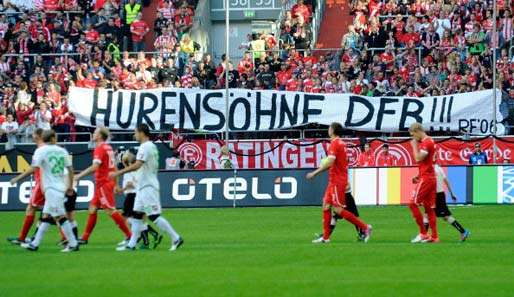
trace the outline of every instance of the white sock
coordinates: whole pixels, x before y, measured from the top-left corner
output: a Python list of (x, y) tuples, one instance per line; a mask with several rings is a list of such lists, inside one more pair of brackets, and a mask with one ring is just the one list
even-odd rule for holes
[(159, 216), (154, 222), (159, 229), (161, 229), (161, 231), (165, 232), (171, 237), (173, 241), (174, 241), (181, 237), (180, 236), (173, 228), (169, 222), (164, 218), (161, 216)]
[(455, 222), (455, 218), (452, 216), (448, 216), (446, 219), (446, 220), (449, 224), (453, 224), (451, 223)]
[(61, 228), (67, 240), (70, 247), (76, 247), (78, 243), (77, 244), (77, 240), (73, 232), (73, 227), (71, 222), (67, 220), (61, 225)]
[(50, 225), (49, 223), (45, 222), (41, 222), (39, 226), (36, 234), (34, 240), (30, 243), (34, 246), (39, 246), (43, 238), (44, 234), (48, 229)]
[(131, 228), (131, 233), (132, 233), (128, 244), (127, 245), (128, 247), (133, 248), (135, 247), (140, 236), (142, 231), (144, 230), (144, 224), (143, 220), (137, 219), (132, 219)]

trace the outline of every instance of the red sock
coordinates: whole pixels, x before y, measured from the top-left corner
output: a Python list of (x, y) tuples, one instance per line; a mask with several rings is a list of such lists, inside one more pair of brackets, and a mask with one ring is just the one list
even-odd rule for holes
[(20, 241), (24, 241), (27, 235), (31, 228), (34, 221), (34, 215), (26, 215), (24, 219), (23, 225), (18, 238)]
[(438, 238), (437, 224), (437, 220), (436, 215), (434, 209), (429, 207), (425, 210), (428, 216), (429, 224), (429, 225), (431, 232), (432, 238)]
[(341, 217), (353, 224), (361, 230), (365, 232), (368, 228), (367, 224), (366, 224), (352, 213), (344, 209), (338, 214), (341, 216)]
[(417, 225), (418, 225), (420, 234), (425, 235), (426, 235), (427, 232), (424, 226), (423, 219), (421, 212), (416, 204), (410, 202), (409, 207), (413, 216), (415, 220)]
[(111, 217), (125, 235), (128, 239), (131, 235), (131, 233), (123, 217), (119, 212), (115, 211), (111, 214)]
[(97, 220), (97, 213), (92, 213), (90, 214), (89, 214), (86, 226), (84, 232), (82, 236), (82, 239), (87, 241), (89, 238), (96, 224)]
[(328, 240), (330, 237), (331, 232), (330, 228), (330, 224), (332, 216), (331, 215), (331, 211), (328, 209), (324, 209), (322, 219), (323, 217), (322, 223), (323, 221), (323, 239)]

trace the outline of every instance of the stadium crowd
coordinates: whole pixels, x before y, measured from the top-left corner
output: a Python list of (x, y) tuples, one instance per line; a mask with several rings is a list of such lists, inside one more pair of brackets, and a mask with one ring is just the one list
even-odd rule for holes
[[(154, 54), (145, 54), (145, 37), (150, 33), (150, 26), (142, 18), (142, 12), (150, 1), (122, 0), (44, 0), (38, 1), (6, 0), (0, 16), (0, 92), (1, 99), (0, 122), (4, 141), (27, 140), (35, 127), (55, 128), (57, 132), (75, 132), (74, 117), (68, 110), (66, 94), (70, 85), (89, 88), (140, 89), (172, 86), (186, 88), (222, 88), (225, 83), (225, 71), (229, 71), (229, 86), (234, 88), (265, 89), (328, 93), (352, 93), (372, 96), (389, 95), (424, 96), (464, 92), (492, 88), (492, 45), (498, 43), (498, 84), (514, 100), (514, 65), (508, 57), (513, 34), (511, 9), (506, 1), (498, 1), (498, 34), (492, 35), (492, 3), (472, 0), (449, 1), (421, 0), (398, 1), (354, 0), (351, 4), (354, 21), (342, 39), (340, 49), (329, 51), (312, 50), (312, 18), (315, 1), (300, 0), (283, 14), (279, 34), (253, 34), (239, 47), (247, 50), (240, 61), (215, 63), (211, 55), (203, 51), (190, 35), (197, 0), (159, 0), (154, 25)], [(45, 57), (47, 53), (59, 54)], [(75, 140), (71, 137), (60, 140)]]
[[(492, 88), (492, 49), (497, 45), (498, 84), (506, 91), (512, 87), (512, 64), (509, 58), (509, 53), (513, 32), (511, 10), (506, 1), (498, 1), (497, 33), (493, 35), (492, 1), (429, 1), (425, 0), (405, 1), (394, 1), (357, 0), (352, 3), (354, 21), (342, 41), (343, 54), (342, 61), (352, 65), (346, 69), (352, 79), (366, 80), (360, 93), (378, 95), (382, 94), (420, 96), (459, 93)], [(369, 48), (385, 48), (385, 50), (370, 54)], [(364, 71), (364, 77), (358, 77)]]

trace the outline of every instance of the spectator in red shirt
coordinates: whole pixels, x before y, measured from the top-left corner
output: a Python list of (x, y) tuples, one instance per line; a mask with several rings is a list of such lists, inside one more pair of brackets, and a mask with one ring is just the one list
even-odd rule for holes
[(18, 104), (16, 111), (16, 116), (18, 124), (20, 125), (24, 123), (26, 119), (28, 119), (31, 114), (32, 114), (33, 110), (33, 109), (28, 106), (27, 104), (19, 103)]
[(144, 36), (149, 32), (149, 28), (147, 24), (141, 19), (142, 17), (141, 13), (139, 13), (135, 20), (130, 26), (130, 30), (132, 34), (133, 48), (133, 50), (137, 52), (146, 50), (145, 49)]
[(0, 108), (0, 125), (4, 123), (6, 120), (5, 110), (1, 107)]
[(189, 10), (187, 4), (184, 3), (184, 4), (177, 12), (174, 18), (177, 31), (182, 32), (187, 32), (192, 27), (193, 23), (192, 15)]
[(64, 0), (63, 3), (63, 9), (65, 10), (72, 11), (76, 10), (75, 11), (79, 9), (78, 5), (78, 1), (76, 0)]
[(408, 26), (407, 28), (406, 26), (406, 33), (401, 35), (400, 41), (407, 47), (409, 48), (413, 48), (417, 46), (421, 39), (421, 37), (419, 33), (415, 32), (412, 26)]
[(43, 34), (44, 38), (48, 43), (51, 39), (51, 35), (50, 30), (39, 21), (38, 21), (29, 27), (29, 29), (32, 39), (37, 39), (39, 35), (39, 34)]
[(93, 24), (89, 24), (88, 29), (85, 33), (86, 40), (88, 43), (97, 44), (100, 39), (100, 35), (98, 31), (93, 27)]
[(301, 78), (292, 76), (293, 77), (288, 80), (286, 84), (285, 89), (287, 91), (297, 91), (301, 85)]
[(60, 10), (61, 7), (60, 2), (59, 0), (44, 0), (43, 3), (43, 4), (45, 11), (55, 11)]
[(60, 104), (61, 102), (61, 94), (59, 90), (57, 89), (56, 84), (52, 83), (51, 82), (48, 86), (47, 96), (50, 101), (55, 104)]
[(67, 107), (62, 105), (60, 103), (55, 105), (54, 109), (52, 111), (53, 122), (53, 126), (56, 132), (58, 133), (62, 133), (66, 134), (69, 133), (70, 129), (67, 118), (68, 116), (68, 111)]
[(247, 74), (249, 76), (253, 75), (254, 67), (254, 66), (251, 53), (247, 52), (245, 52), (245, 53), (242, 60), (238, 63), (238, 67), (237, 68), (240, 75), (245, 74)]
[(387, 71), (392, 71), (393, 67), (394, 67), (395, 55), (391, 47), (387, 46), (389, 47), (386, 47), (385, 52), (381, 53), (379, 57), (380, 57), (380, 61), (385, 65)]
[(304, 4), (304, 0), (298, 0), (296, 4), (292, 7), (291, 12), (293, 18), (297, 18), (300, 14), (302, 16), (306, 23), (309, 23), (310, 21), (311, 14), (311, 10), (308, 6)]
[(97, 86), (97, 82), (93, 77), (93, 73), (89, 71), (87, 71), (87, 73), (85, 77), (84, 77), (83, 73), (88, 65), (84, 64), (82, 66), (78, 68), (77, 75), (77, 81), (76, 85), (80, 87), (89, 88), (93, 89)]
[(375, 165), (375, 157), (372, 151), (371, 151), (369, 143), (365, 143), (361, 153), (359, 155), (357, 163), (357, 166), (362, 167), (370, 167)]
[(281, 66), (280, 71), (277, 72), (276, 75), (277, 86), (279, 90), (286, 90), (286, 87), (289, 81), (292, 77), (292, 75), (291, 71), (287, 68), (287, 64), (286, 63), (282, 63)]
[(376, 162), (377, 164), (375, 165), (382, 167), (388, 167), (397, 166), (397, 161), (394, 157), (394, 156), (389, 153), (389, 146), (387, 143), (382, 146), (382, 152), (380, 152)]

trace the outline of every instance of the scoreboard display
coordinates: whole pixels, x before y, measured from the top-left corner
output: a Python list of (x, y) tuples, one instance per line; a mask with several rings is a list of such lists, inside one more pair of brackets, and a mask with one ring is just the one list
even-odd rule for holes
[[(232, 20), (241, 20), (250, 18), (255, 19), (273, 19), (277, 17), (281, 9), (282, 1), (280, 0), (229, 0), (230, 18)], [(224, 20), (225, 16), (225, 0), (211, 0), (211, 18), (214, 20)]]
[[(229, 0), (229, 5), (230, 9), (267, 9), (280, 8), (280, 0)], [(276, 7), (275, 4), (279, 4)], [(221, 2), (225, 2), (223, 1), (218, 1)], [(279, 3), (274, 3), (277, 2)]]

